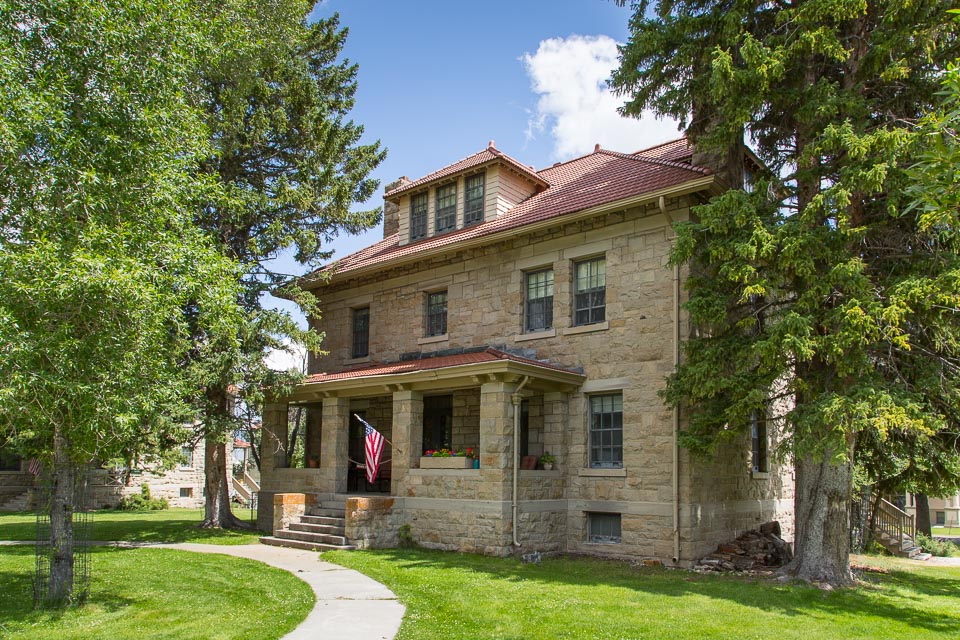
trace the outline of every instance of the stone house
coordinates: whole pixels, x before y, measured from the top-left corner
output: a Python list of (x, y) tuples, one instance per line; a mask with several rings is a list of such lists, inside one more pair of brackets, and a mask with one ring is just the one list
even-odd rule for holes
[[(265, 407), (259, 523), (263, 530), (288, 524), (290, 503), (344, 511), (346, 537), (356, 546), (395, 545), (400, 526), (422, 546), (500, 555), (538, 551), (657, 558), (667, 563), (688, 564), (762, 521), (779, 520), (787, 538), (793, 531), (793, 474), (767, 454), (775, 445), (776, 429), (761, 415), (752, 426), (752, 437), (725, 447), (713, 460), (692, 459), (676, 440), (686, 421), (682, 411), (667, 409), (657, 394), (679, 359), (680, 340), (691, 331), (683, 309), (685, 271), (667, 265), (673, 238), (671, 223), (689, 219), (690, 207), (725, 188), (710, 171), (692, 164), (692, 149), (684, 138), (630, 154), (602, 150), (536, 171), (493, 146), (414, 181), (403, 178), (386, 188), (383, 240), (301, 279), (302, 286), (317, 295), (324, 317), (312, 327), (325, 333), (325, 355), (311, 359), (308, 378), (288, 396), (275, 398)], [(383, 477), (372, 487), (362, 478), (363, 432), (358, 415), (387, 437)], [(290, 408), (306, 408), (301, 447), (316, 467), (290, 468)], [(473, 448), (479, 463), (454, 461), (460, 468), (440, 468), (424, 451), (441, 448)], [(556, 459), (555, 469), (530, 468), (546, 452)]]
[[(956, 527), (960, 526), (960, 493), (945, 497), (928, 497), (929, 515), (929, 520), (932, 526), (939, 526)], [(905, 502), (904, 510), (908, 515), (916, 516), (917, 510), (916, 495), (907, 492)]]
[[(157, 466), (148, 463), (142, 464), (125, 480), (125, 472), (91, 466), (88, 477), (88, 502), (92, 508), (116, 508), (125, 496), (140, 494), (142, 485), (147, 484), (153, 498), (166, 498), (171, 507), (199, 508), (204, 506), (204, 446), (202, 441), (198, 444), (186, 443), (181, 448), (183, 462), (172, 469), (160, 470)], [(33, 493), (37, 479), (29, 470), (29, 462), (0, 451), (0, 511), (18, 511), (31, 509), (34, 505)], [(228, 457), (230, 454), (230, 445), (228, 441)]]

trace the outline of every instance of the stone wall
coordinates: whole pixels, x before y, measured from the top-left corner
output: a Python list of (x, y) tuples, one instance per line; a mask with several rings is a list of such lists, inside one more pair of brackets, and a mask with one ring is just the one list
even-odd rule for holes
[(351, 543), (362, 549), (393, 548), (397, 546), (399, 541), (398, 535), (400, 526), (402, 526), (402, 511), (394, 508), (396, 499), (388, 497), (351, 497), (346, 500), (345, 515), (345, 535)]

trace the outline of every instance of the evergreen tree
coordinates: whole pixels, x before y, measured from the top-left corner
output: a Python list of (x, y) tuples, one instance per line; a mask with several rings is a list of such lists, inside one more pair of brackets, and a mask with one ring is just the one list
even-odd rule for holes
[[(359, 144), (364, 129), (346, 118), (354, 103), (357, 67), (339, 58), (348, 32), (340, 28), (337, 16), (311, 23), (306, 20), (314, 2), (302, 0), (275, 0), (271, 2), (218, 4), (210, 7), (222, 19), (227, 18), (235, 27), (203, 74), (203, 96), (214, 153), (204, 163), (203, 170), (223, 185), (223, 197), (205, 202), (197, 211), (197, 223), (214, 237), (226, 255), (244, 267), (240, 300), (246, 317), (234, 349), (224, 349), (204, 363), (207, 373), (204, 401), (199, 408), (206, 442), (206, 526), (240, 526), (229, 510), (228, 462), (224, 442), (242, 427), (232, 408), (237, 400), (255, 408), (262, 402), (263, 388), (281, 389), (297, 380), (298, 375), (274, 373), (264, 366), (263, 357), (269, 348), (285, 349), (291, 340), (317, 351), (321, 337), (300, 329), (288, 313), (264, 307), (264, 295), (278, 287), (313, 315), (317, 312), (314, 298), (293, 287), (290, 275), (277, 272), (270, 262), (284, 251), (291, 251), (298, 263), (314, 268), (331, 255), (326, 244), (342, 232), (357, 233), (378, 223), (380, 210), (350, 211), (351, 204), (367, 201), (379, 184), (367, 176), (386, 156), (379, 143)], [(196, 339), (201, 344), (207, 339), (201, 332)]]
[[(691, 122), (690, 139), (717, 161), (713, 167), (734, 189), (695, 209), (693, 222), (680, 226), (673, 260), (691, 266), (689, 313), (699, 332), (686, 343), (684, 363), (668, 382), (666, 397), (671, 404), (689, 403), (689, 425), (682, 442), (694, 451), (707, 454), (721, 441), (743, 432), (753, 411), (765, 411), (774, 388), (793, 398), (793, 408), (780, 417), (796, 470), (796, 556), (788, 571), (803, 579), (840, 585), (850, 582), (848, 512), (856, 445), (870, 438), (885, 446), (908, 438), (925, 444), (960, 425), (958, 385), (960, 291), (957, 226), (938, 224), (911, 203), (909, 168), (920, 149), (915, 123), (933, 107), (938, 81), (959, 50), (955, 29), (946, 18), (944, 2), (801, 0), (789, 4), (736, 0), (635, 2), (630, 41), (621, 49), (621, 67), (614, 73), (613, 86), (631, 97), (623, 111), (636, 116), (644, 107)], [(737, 155), (726, 152), (741, 143), (744, 130), (771, 172), (744, 191), (735, 181)]]

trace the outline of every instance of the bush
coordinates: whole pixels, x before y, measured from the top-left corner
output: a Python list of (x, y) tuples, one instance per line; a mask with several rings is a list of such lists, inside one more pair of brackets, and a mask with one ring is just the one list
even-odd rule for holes
[(164, 510), (170, 508), (167, 499), (163, 498), (153, 499), (148, 484), (143, 484), (139, 495), (134, 494), (121, 499), (119, 508), (123, 510), (132, 511)]
[(939, 540), (929, 537), (922, 533), (917, 533), (915, 541), (917, 545), (921, 547), (925, 551), (935, 556), (946, 557), (950, 557), (960, 555), (960, 550), (950, 541)]

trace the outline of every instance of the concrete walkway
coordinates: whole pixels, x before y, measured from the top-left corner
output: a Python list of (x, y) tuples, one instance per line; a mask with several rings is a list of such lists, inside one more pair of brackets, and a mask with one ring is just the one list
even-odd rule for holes
[(152, 546), (204, 553), (217, 553), (256, 560), (290, 572), (307, 583), (315, 592), (316, 604), (306, 619), (292, 632), (284, 636), (284, 640), (322, 639), (327, 640), (392, 640), (399, 629), (405, 610), (391, 590), (358, 572), (322, 561), (319, 553), (258, 544), (250, 545), (217, 545), (188, 543), (151, 545)]

